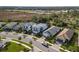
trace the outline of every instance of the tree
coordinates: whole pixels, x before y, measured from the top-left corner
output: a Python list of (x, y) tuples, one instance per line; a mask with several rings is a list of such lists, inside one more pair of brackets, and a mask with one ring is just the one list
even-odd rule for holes
[(31, 44), (32, 44), (32, 41), (28, 42)]
[(45, 23), (49, 22), (49, 17), (47, 16), (40, 16), (38, 22)]
[(33, 16), (32, 19), (33, 22), (37, 22), (38, 18), (35, 16)]
[(77, 19), (76, 22), (76, 26), (79, 26), (79, 19)]

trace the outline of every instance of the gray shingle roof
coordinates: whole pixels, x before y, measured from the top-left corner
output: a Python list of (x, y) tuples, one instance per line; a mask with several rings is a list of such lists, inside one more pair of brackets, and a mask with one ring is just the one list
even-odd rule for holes
[(11, 22), (7, 24), (2, 28), (12, 28), (17, 25), (17, 22)]
[(14, 27), (13, 30), (20, 30), (18, 29), (23, 28), (24, 23), (20, 23)]
[(61, 30), (61, 28), (54, 26), (50, 27), (50, 28), (43, 32), (43, 36), (48, 37), (53, 36)]

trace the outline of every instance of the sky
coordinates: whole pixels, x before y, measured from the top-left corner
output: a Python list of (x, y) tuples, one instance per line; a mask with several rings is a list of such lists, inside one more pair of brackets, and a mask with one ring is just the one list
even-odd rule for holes
[(0, 0), (0, 6), (79, 6), (79, 0)]

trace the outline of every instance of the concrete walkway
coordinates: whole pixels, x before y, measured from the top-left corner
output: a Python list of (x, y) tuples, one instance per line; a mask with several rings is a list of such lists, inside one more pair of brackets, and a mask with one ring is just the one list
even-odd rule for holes
[(31, 47), (30, 47), (25, 44), (15, 41), (12, 40), (10, 41), (18, 44), (20, 44), (25, 47), (31, 49)]
[[(20, 44), (25, 47), (31, 49), (31, 47), (27, 46), (28, 45), (15, 41), (9, 39), (11, 38), (6, 38), (9, 40), (6, 42), (10, 42), (8, 41), (13, 42), (19, 44)], [(1, 40), (5, 40), (7, 39), (3, 39)]]

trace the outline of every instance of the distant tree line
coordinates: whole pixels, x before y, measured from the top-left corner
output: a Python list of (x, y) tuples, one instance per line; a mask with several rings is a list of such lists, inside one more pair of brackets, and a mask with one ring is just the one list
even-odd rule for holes
[(75, 28), (79, 26), (79, 11), (75, 10), (68, 10), (67, 12), (53, 13), (51, 15), (45, 16), (39, 16), (41, 17), (34, 16), (32, 17), (32, 21), (34, 22), (41, 23), (39, 22), (46, 23), (50, 23), (48, 24), (58, 26), (62, 27)]

